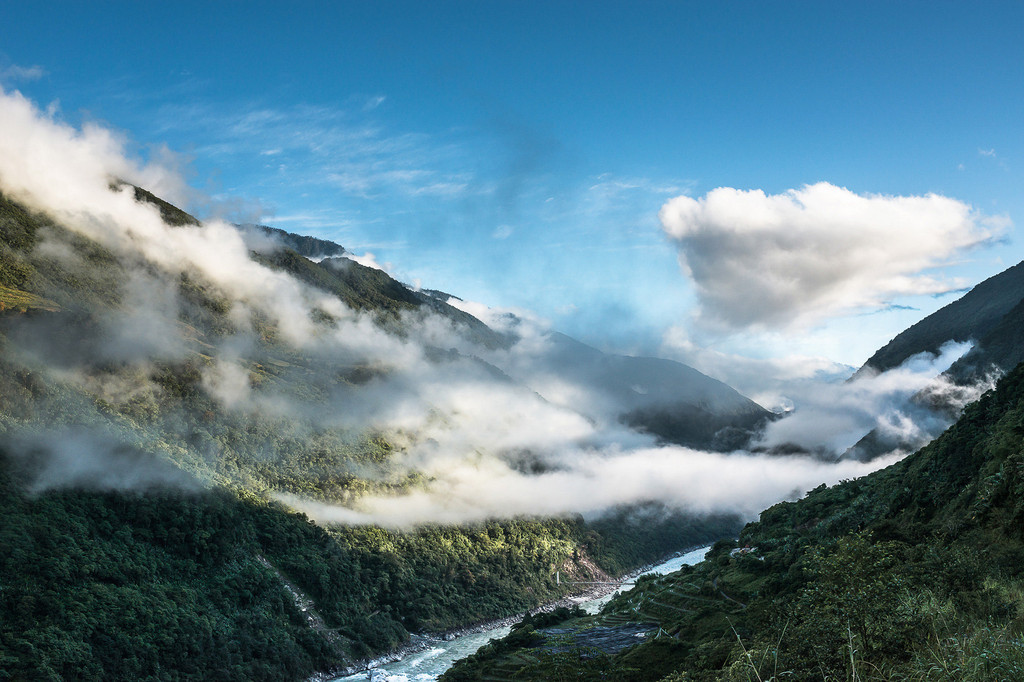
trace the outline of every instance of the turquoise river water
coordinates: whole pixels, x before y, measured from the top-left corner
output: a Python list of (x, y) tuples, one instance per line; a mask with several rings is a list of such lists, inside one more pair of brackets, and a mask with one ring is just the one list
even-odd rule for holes
[[(491, 639), (504, 637), (510, 630), (509, 625), (457, 637), (451, 640), (438, 640), (421, 650), (394, 661), (382, 664), (378, 667), (352, 675), (335, 678), (330, 682), (433, 682), (459, 659), (474, 653)], [(641, 575), (671, 573), (686, 565), (700, 563), (710, 548), (704, 547), (675, 557), (644, 571)], [(595, 613), (610, 600), (614, 592), (601, 597), (580, 602), (580, 606), (590, 613)]]

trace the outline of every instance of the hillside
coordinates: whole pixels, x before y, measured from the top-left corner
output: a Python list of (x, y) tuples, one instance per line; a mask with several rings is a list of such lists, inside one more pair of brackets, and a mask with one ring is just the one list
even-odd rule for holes
[(470, 353), (507, 349), (510, 340), (435, 296), (408, 289), (380, 271), (334, 257), (314, 262), (281, 243), (250, 250), (232, 226), (204, 224), (145, 191), (114, 185), (103, 198), (131, 219), (105, 218), (77, 225), (0, 194), (0, 531), (0, 669), (9, 679), (300, 679), (400, 645), (416, 632), (438, 631), (522, 611), (565, 594), (552, 575), (558, 567), (589, 576), (589, 563), (618, 575), (676, 548), (736, 532), (737, 517), (627, 508), (587, 522), (576, 516), (387, 529), (371, 525), (316, 525), (279, 499), (304, 499), (352, 510), (368, 494), (399, 499), (432, 483), (404, 460), (458, 428), (457, 414), (440, 402), (448, 390), (484, 385), (503, 410), (506, 397), (548, 409), (543, 400)]
[[(913, 409), (929, 412), (928, 421), (947, 425), (957, 416), (962, 402), (959, 396), (976, 392), (1024, 360), (1024, 348), (1019, 331), (1024, 320), (1024, 262), (982, 282), (962, 297), (907, 329), (874, 354), (854, 376), (854, 380), (896, 367), (917, 353), (938, 354), (942, 346), (949, 341), (969, 342), (973, 345), (966, 354), (955, 361), (937, 380), (938, 384), (923, 391), (913, 399)], [(897, 450), (908, 452), (922, 444), (921, 438), (909, 439), (897, 432), (890, 433), (876, 428), (866, 434), (843, 454), (843, 458), (867, 461)], [(947, 381), (957, 387), (946, 386)]]
[(959, 383), (966, 384), (987, 372), (991, 372), (993, 367), (1005, 371), (1024, 361), (1024, 342), (1019, 331), (1024, 328), (1024, 299), (1002, 316), (995, 326), (978, 338), (975, 347), (954, 363), (946, 373)]
[[(974, 405), (940, 438), (900, 462), (864, 478), (814, 490), (798, 502), (777, 504), (742, 530), (737, 541), (719, 541), (703, 563), (668, 576), (641, 581), (636, 588), (617, 597), (594, 618), (564, 612), (562, 623), (523, 621), (508, 638), (459, 663), (443, 680), (566, 680), (574, 675), (621, 680), (750, 680), (754, 679), (967, 680), (1021, 679), (1024, 661), (1019, 635), (1024, 616), (1024, 367), (1018, 367)], [(638, 645), (615, 652), (589, 649), (587, 632), (596, 628), (638, 628), (646, 634)]]
[(240, 226), (243, 231), (268, 237), (271, 241), (304, 257), (314, 261), (343, 256), (347, 252), (342, 246), (334, 242), (305, 235), (294, 234), (281, 229), (264, 225), (247, 224)]
[[(1003, 318), (1014, 309), (1024, 297), (1024, 262), (1018, 264), (978, 284), (959, 299), (945, 306), (902, 332), (870, 357), (860, 371), (869, 369), (881, 372), (898, 366), (913, 355), (924, 352), (938, 354), (941, 346), (948, 341), (964, 342), (981, 340), (998, 325)], [(1010, 370), (1016, 363), (1003, 367)]]
[(769, 412), (727, 385), (681, 363), (660, 358), (636, 357), (604, 353), (562, 334), (551, 334), (552, 347), (541, 365), (546, 373), (586, 388), (593, 395), (615, 407), (617, 418), (627, 425), (656, 436), (662, 441), (692, 447), (723, 451), (741, 448), (771, 416)]

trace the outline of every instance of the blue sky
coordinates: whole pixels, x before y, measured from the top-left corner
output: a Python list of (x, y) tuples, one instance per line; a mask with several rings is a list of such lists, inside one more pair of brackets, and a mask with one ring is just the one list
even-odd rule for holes
[[(70, 123), (96, 122), (124, 133), (139, 157), (168, 156), (199, 191), (193, 210), (330, 238), (358, 253), (370, 252), (399, 278), (494, 306), (531, 308), (561, 330), (606, 348), (695, 359), (693, 347), (746, 356), (817, 355), (855, 365), (905, 327), (958, 296), (947, 292), (989, 277), (1024, 257), (1013, 225), (1022, 221), (1024, 5), (1017, 3), (880, 2), (620, 2), (171, 2), (5, 2), (0, 11), (0, 86), (19, 91)], [(667, 237), (658, 212), (674, 196), (701, 199), (720, 186), (777, 195), (825, 182), (860, 196), (910, 197), (937, 194), (973, 208), (976, 222), (931, 245), (930, 258), (911, 253), (890, 275), (939, 279), (933, 287), (893, 284), (849, 307), (821, 305), (810, 315), (758, 319), (748, 328), (709, 307), (730, 302), (679, 265), (679, 254), (707, 265), (731, 253), (718, 241)], [(841, 258), (818, 233), (821, 260)], [(867, 223), (863, 239), (886, 240)], [(869, 268), (848, 282), (872, 282)], [(719, 225), (708, 217), (701, 236)]]

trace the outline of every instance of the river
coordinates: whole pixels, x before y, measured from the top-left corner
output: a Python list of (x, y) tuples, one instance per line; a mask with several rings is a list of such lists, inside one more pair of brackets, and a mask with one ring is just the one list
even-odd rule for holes
[[(447, 641), (439, 639), (430, 640), (426, 648), (368, 671), (342, 677), (333, 678), (330, 682), (433, 682), (459, 659), (475, 653), (478, 649), (492, 639), (503, 637), (509, 633), (511, 627), (506, 625), (483, 631), (465, 635)], [(643, 571), (640, 575), (672, 573), (683, 566), (699, 563), (711, 547), (704, 547), (675, 557)], [(580, 607), (590, 613), (597, 613), (613, 596), (614, 592), (595, 599), (580, 600)]]

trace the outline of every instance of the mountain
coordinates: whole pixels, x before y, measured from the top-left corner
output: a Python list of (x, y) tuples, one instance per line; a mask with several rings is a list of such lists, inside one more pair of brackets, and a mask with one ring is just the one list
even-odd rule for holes
[[(607, 679), (664, 682), (762, 679), (975, 680), (1018, 679), (1024, 670), (1019, 638), (1024, 609), (1024, 447), (1024, 366), (1018, 367), (1001, 380), (997, 388), (966, 408), (959, 420), (937, 440), (900, 462), (861, 479), (819, 487), (797, 502), (783, 502), (766, 510), (735, 539), (717, 542), (704, 562), (663, 577), (641, 579), (635, 588), (616, 597), (596, 616), (570, 612), (543, 619), (524, 619), (506, 639), (486, 646), (442, 676), (444, 681), (491, 680)], [(634, 646), (612, 650), (604, 644), (617, 631), (636, 633)]]
[[(1024, 297), (1018, 303), (999, 319), (995, 325), (978, 337), (974, 347), (952, 365), (947, 373), (956, 383), (965, 384), (993, 371), (1007, 371), (1024, 360), (1024, 342), (1019, 331), (1024, 328)], [(1024, 295), (1024, 287), (1020, 290)]]
[[(719, 451), (739, 450), (773, 415), (727, 385), (681, 363), (665, 359), (627, 356), (606, 353), (555, 331), (547, 336), (548, 347), (537, 355), (529, 375), (512, 372), (512, 378), (536, 389), (532, 378), (537, 374), (578, 386), (595, 402), (596, 413), (576, 403), (572, 407), (594, 418), (609, 410), (623, 424), (653, 435), (663, 442)], [(442, 292), (413, 290), (380, 270), (361, 265), (345, 257), (324, 257), (316, 262), (292, 246), (306, 245), (318, 254), (327, 250), (320, 239), (307, 243), (304, 237), (279, 230), (272, 233), (280, 248), (253, 256), (261, 263), (286, 272), (308, 284), (338, 296), (349, 307), (358, 310), (412, 312), (422, 308), (446, 318), (483, 350), (507, 349), (515, 338), (496, 332), (476, 318), (447, 303), (453, 296)], [(508, 378), (510, 370), (496, 367), (494, 371)]]
[(725, 384), (681, 363), (665, 359), (607, 354), (562, 334), (555, 333), (550, 336), (551, 346), (541, 366), (546, 373), (585, 388), (592, 394), (615, 409), (617, 418), (625, 424), (653, 435), (662, 441), (691, 447), (727, 451), (742, 448), (754, 433), (771, 418), (771, 413)]
[[(1024, 360), (1024, 343), (1019, 332), (1024, 322), (1024, 263), (1020, 263), (980, 283), (961, 298), (935, 312), (901, 333), (874, 354), (858, 371), (854, 379), (896, 367), (911, 357), (920, 353), (938, 354), (942, 345), (950, 341), (973, 343), (971, 349), (944, 372), (939, 381), (948, 381), (958, 388), (941, 387), (937, 390), (927, 389), (913, 399), (916, 409), (930, 412), (930, 420), (947, 424), (958, 416), (962, 395), (973, 393), (973, 387), (989, 385), (995, 377), (1011, 369)], [(921, 443), (906, 440), (902, 435), (886, 433), (876, 428), (869, 432), (843, 454), (843, 458), (867, 461), (895, 450), (911, 451)]]
[[(0, 670), (11, 679), (303, 679), (394, 648), (421, 632), (435, 632), (523, 611), (566, 594), (547, 569), (556, 567), (585, 576), (598, 569), (616, 576), (681, 546), (735, 533), (739, 522), (733, 514), (693, 515), (657, 507), (625, 507), (586, 521), (580, 516), (382, 528), (370, 522), (314, 524), (295, 507), (306, 502), (355, 514), (366, 499), (400, 500), (430, 491), (431, 479), (408, 464), (438, 449), (446, 455), (461, 445), (463, 411), (485, 405), (503, 419), (513, 406), (527, 405), (529, 419), (545, 416), (551, 404), (486, 360), (512, 349), (514, 341), (457, 308), (436, 292), (412, 290), (377, 270), (332, 255), (315, 262), (295, 250), (324, 246), (276, 233), (252, 240), (234, 226), (200, 221), (144, 190), (104, 180), (91, 205), (61, 209), (0, 192), (0, 544)], [(513, 457), (533, 423), (520, 417), (497, 422), (508, 444), (472, 443), (475, 461)], [(610, 395), (622, 393), (631, 360), (611, 359), (604, 380)], [(743, 402), (720, 385), (704, 397), (710, 406)], [(586, 422), (576, 414), (558, 411), (556, 425)], [(695, 378), (675, 367), (679, 380)]]
[[(860, 371), (884, 371), (897, 367), (912, 356), (924, 352), (938, 354), (942, 345), (950, 341), (962, 342), (979, 341), (997, 327), (1006, 315), (1010, 313), (1024, 298), (1024, 261), (978, 284), (956, 301), (945, 306), (902, 332), (870, 357)], [(1014, 363), (1002, 368), (1007, 369), (1014, 367)]]
[(244, 231), (267, 237), (274, 242), (310, 260), (318, 261), (327, 258), (343, 256), (347, 251), (342, 246), (332, 241), (291, 233), (281, 229), (264, 225), (254, 224), (247, 224), (239, 227)]

